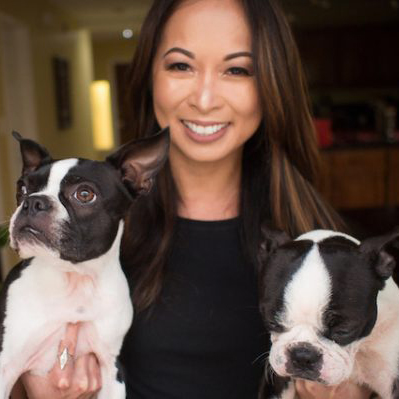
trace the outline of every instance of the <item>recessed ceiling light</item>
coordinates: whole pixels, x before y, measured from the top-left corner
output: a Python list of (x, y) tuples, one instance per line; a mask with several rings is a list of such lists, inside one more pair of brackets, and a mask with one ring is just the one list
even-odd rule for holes
[(122, 33), (122, 36), (126, 39), (131, 39), (133, 36), (133, 30), (131, 29), (124, 29)]

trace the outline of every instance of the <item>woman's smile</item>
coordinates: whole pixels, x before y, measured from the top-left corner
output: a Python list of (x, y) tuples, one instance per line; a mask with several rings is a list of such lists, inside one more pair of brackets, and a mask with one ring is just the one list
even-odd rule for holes
[(189, 137), (195, 141), (202, 142), (207, 142), (217, 140), (225, 134), (228, 127), (230, 123), (212, 122), (202, 122), (196, 121), (182, 120), (182, 124), (183, 124), (185, 128), (185, 132)]

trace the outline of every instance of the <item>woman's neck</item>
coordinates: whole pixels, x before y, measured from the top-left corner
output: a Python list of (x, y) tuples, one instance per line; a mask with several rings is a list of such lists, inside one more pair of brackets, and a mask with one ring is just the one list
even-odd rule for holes
[(215, 162), (197, 162), (176, 156), (171, 156), (170, 161), (172, 173), (179, 193), (180, 199), (178, 206), (178, 215), (185, 218), (197, 220), (220, 220), (232, 218), (237, 216), (239, 212), (239, 204), (241, 180), (241, 153), (235, 156)]

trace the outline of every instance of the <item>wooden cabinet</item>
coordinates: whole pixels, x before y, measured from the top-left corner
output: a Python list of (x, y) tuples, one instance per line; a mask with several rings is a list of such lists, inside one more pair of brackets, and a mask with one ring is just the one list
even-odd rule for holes
[(397, 87), (399, 83), (399, 51), (396, 50), (399, 42), (399, 28), (391, 26), (382, 27), (366, 26), (299, 30), (295, 32), (298, 45), (309, 83), (312, 88), (363, 87)]
[(381, 147), (383, 148), (334, 150), (322, 153), (322, 177), (319, 188), (326, 199), (335, 207), (339, 209), (370, 208), (378, 208), (386, 206), (399, 206), (399, 148)]

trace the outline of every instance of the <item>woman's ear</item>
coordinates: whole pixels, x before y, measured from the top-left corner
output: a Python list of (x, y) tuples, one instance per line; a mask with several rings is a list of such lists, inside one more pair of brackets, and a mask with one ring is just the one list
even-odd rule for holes
[(46, 149), (36, 142), (29, 139), (25, 139), (17, 132), (13, 130), (12, 134), (15, 139), (20, 142), (20, 149), (22, 157), (23, 168), (22, 169), (22, 175), (25, 175), (37, 169), (41, 164), (46, 163), (51, 161), (52, 159), (50, 155)]
[(147, 194), (151, 189), (156, 175), (161, 169), (165, 163), (168, 157), (170, 140), (169, 135), (169, 128), (167, 127), (155, 135), (150, 137), (137, 140), (132, 140), (121, 147), (114, 153), (107, 157), (107, 162), (111, 163), (113, 166), (121, 171), (123, 182), (132, 190), (135, 195)]

